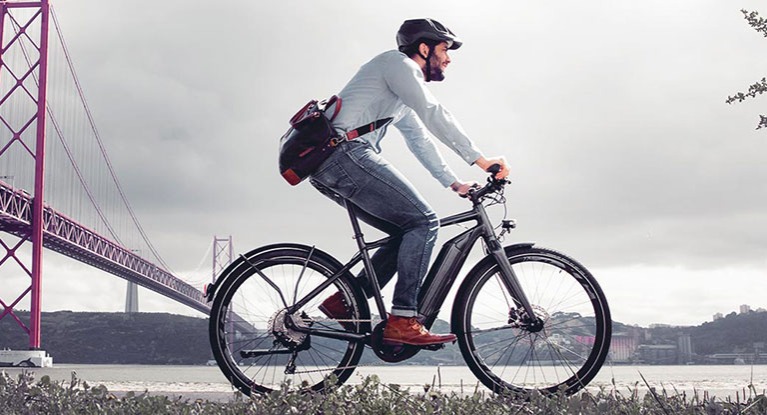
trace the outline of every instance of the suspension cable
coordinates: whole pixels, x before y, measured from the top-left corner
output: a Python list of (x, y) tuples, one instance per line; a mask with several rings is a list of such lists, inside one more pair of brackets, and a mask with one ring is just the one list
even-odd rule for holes
[[(90, 188), (88, 187), (82, 172), (76, 162), (70, 148), (58, 123), (50, 105), (46, 102), (45, 104), (47, 113), (59, 139), (71, 163), (73, 168), (83, 187), (89, 199), (94, 206), (98, 215), (107, 228), (108, 231), (117, 243), (123, 244), (103, 212), (96, 200)], [(20, 48), (27, 64), (31, 67), (32, 65), (31, 59), (24, 44), (20, 42)], [(13, 19), (11, 19), (15, 31), (21, 31), (20, 25)], [(35, 73), (30, 74), (39, 89), (39, 79)]]
[(75, 69), (55, 13), (52, 4), (50, 10), (53, 22), (64, 53), (64, 55), (77, 91), (81, 100), (87, 118), (111, 177), (122, 200), (134, 224), (145, 242), (152, 253), (158, 261), (166, 270), (170, 271), (170, 268), (154, 247), (145, 232), (126, 197), (117, 177), (111, 162), (108, 156), (102, 141), (78, 78), (76, 74)]

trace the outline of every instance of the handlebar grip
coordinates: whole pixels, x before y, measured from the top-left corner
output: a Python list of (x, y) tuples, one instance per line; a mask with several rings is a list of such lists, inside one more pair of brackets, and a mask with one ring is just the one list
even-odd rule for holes
[(501, 165), (497, 163), (495, 163), (488, 167), (486, 171), (494, 175), (501, 171)]

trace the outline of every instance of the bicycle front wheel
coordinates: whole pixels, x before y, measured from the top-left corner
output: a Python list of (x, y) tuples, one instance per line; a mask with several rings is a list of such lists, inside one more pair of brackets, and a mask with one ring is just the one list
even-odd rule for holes
[[(330, 384), (344, 382), (352, 373), (365, 347), (361, 341), (343, 340), (313, 335), (296, 329), (314, 328), (329, 331), (363, 331), (367, 327), (363, 322), (370, 319), (366, 300), (348, 274), (336, 279), (329, 287), (313, 296), (301, 309), (291, 314), (287, 313), (286, 304), (291, 307), (339, 271), (340, 266), (327, 254), (297, 245), (246, 255), (247, 260), (241, 257), (228, 268), (215, 296), (210, 318), (210, 340), (214, 356), (220, 368), (228, 380), (244, 393), (267, 393), (285, 386), (293, 390), (309, 390), (320, 391)], [(348, 306), (348, 320), (341, 321), (330, 319), (319, 310), (318, 306), (335, 292), (340, 292)]]
[(562, 392), (571, 394), (583, 388), (598, 372), (607, 356), (611, 337), (612, 326), (608, 304), (601, 289), (591, 274), (579, 263), (556, 251), (533, 247), (516, 248), (508, 247), (506, 253), (512, 268), (535, 313), (534, 319), (526, 318), (525, 313), (515, 302), (502, 281), (499, 267), (492, 257), (487, 257), (469, 272), (457, 295), (453, 311), (453, 331), (458, 337), (459, 346), (467, 364), (478, 379), (489, 388), (498, 393), (527, 393), (536, 390), (546, 393)]

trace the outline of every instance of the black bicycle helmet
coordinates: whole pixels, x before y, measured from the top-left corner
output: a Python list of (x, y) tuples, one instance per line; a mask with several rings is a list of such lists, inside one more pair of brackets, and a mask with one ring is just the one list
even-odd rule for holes
[(450, 43), (449, 49), (458, 49), (462, 44), (459, 38), (445, 26), (433, 19), (426, 18), (424, 19), (416, 19), (406, 20), (401, 26), (397, 34), (397, 44), (400, 51), (408, 47), (419, 41), (425, 40), (444, 41)]

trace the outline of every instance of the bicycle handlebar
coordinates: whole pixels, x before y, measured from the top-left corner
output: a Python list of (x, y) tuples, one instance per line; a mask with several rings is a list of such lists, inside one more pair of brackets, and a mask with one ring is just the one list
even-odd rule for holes
[(488, 167), (487, 172), (491, 173), (493, 176), (491, 177), (495, 177), (495, 173), (496, 175), (501, 169), (501, 165), (496, 163)]
[(494, 176), (501, 170), (501, 166), (498, 164), (492, 164), (487, 170), (490, 174), (487, 180), (488, 183), (484, 186), (478, 189), (470, 189), (466, 196), (474, 203), (478, 203), (489, 193), (497, 192), (504, 188), (505, 185), (510, 183), (510, 181), (504, 178), (499, 179)]

